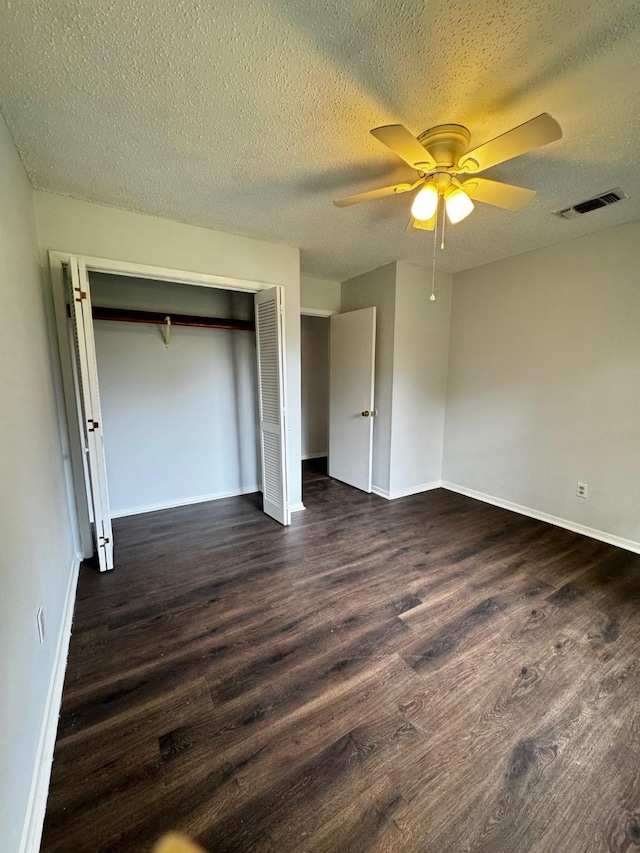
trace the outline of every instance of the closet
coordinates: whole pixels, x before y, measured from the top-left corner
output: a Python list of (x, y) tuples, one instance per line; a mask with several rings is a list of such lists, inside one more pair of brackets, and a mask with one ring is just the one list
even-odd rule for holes
[(257, 491), (259, 487), (259, 429), (253, 295), (245, 293), (95, 273), (89, 275), (111, 515), (117, 517)]
[(77, 427), (70, 430), (78, 520), (84, 554), (95, 548), (101, 569), (113, 568), (112, 518), (262, 490), (264, 511), (285, 525), (290, 522), (286, 483), (286, 442), (281, 288), (255, 284), (255, 292), (194, 282), (124, 274), (70, 256), (58, 264), (61, 275), (52, 275), (68, 423)]

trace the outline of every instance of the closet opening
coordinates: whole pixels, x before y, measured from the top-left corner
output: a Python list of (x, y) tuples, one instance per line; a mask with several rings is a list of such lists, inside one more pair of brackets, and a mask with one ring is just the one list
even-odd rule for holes
[(111, 517), (115, 518), (260, 491), (260, 452), (254, 302), (252, 294), (95, 272), (89, 272), (98, 378)]
[(283, 292), (279, 286), (49, 252), (69, 438), (78, 545), (85, 559), (96, 554), (101, 571), (114, 567), (113, 518), (235, 496), (261, 493), (262, 510), (284, 525), (291, 523), (287, 479), (288, 448), (286, 410)]

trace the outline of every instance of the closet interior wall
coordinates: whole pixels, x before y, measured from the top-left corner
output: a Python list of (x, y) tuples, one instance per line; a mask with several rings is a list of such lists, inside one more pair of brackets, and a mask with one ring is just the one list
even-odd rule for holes
[[(165, 325), (95, 319), (94, 326), (111, 516), (115, 517), (257, 491), (260, 485), (256, 351), (254, 330), (171, 326), (168, 347), (164, 339)], [(162, 317), (176, 314), (254, 321), (253, 294), (99, 273), (89, 273), (93, 306), (159, 313)]]

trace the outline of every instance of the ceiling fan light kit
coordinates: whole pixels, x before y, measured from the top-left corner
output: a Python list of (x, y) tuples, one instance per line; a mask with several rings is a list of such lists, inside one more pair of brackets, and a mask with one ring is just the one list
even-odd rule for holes
[(435, 215), (439, 198), (437, 189), (434, 184), (428, 183), (416, 194), (411, 209), (411, 214), (416, 220), (423, 221), (429, 220)]
[(452, 181), (444, 191), (435, 183), (429, 180), (415, 196), (411, 209), (411, 214), (414, 220), (423, 223), (431, 220), (436, 214), (440, 195), (444, 198), (445, 209), (450, 222), (455, 224), (461, 221), (473, 211), (474, 205), (468, 194)]
[(452, 224), (456, 224), (468, 216), (474, 210), (474, 205), (470, 197), (461, 189), (453, 184), (445, 193), (444, 197), (446, 212), (449, 219)]
[[(561, 138), (562, 132), (559, 123), (547, 113), (542, 114), (473, 149), (469, 149), (471, 134), (466, 127), (456, 124), (444, 124), (428, 129), (416, 137), (403, 125), (390, 125), (372, 129), (371, 134), (418, 172), (418, 178), (413, 184), (401, 183), (354, 195), (334, 202), (335, 206), (342, 207), (399, 193), (411, 192), (421, 186), (412, 203), (408, 230), (434, 230), (434, 258), (431, 299), (435, 301), (435, 253), (440, 199), (442, 197), (447, 216), (452, 224), (460, 222), (474, 210), (474, 200), (512, 211), (518, 210), (535, 197), (535, 191), (475, 176), (485, 170)], [(444, 248), (444, 219), (443, 215), (441, 248)], [(459, 175), (467, 179), (460, 180)]]

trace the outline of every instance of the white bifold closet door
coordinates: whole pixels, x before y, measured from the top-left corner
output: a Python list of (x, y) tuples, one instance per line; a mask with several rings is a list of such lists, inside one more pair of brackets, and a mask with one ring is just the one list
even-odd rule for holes
[(84, 448), (87, 456), (90, 486), (90, 500), (94, 523), (94, 536), (100, 571), (113, 570), (113, 539), (108, 494), (102, 423), (100, 407), (97, 370), (89, 280), (84, 260), (73, 256), (68, 259), (71, 285), (71, 302), (77, 350), (78, 381), (81, 399)]
[(282, 287), (274, 287), (255, 294), (255, 310), (258, 374), (262, 486), (264, 512), (285, 526), (291, 524), (291, 515), (288, 493), (288, 441), (285, 402), (284, 313)]

